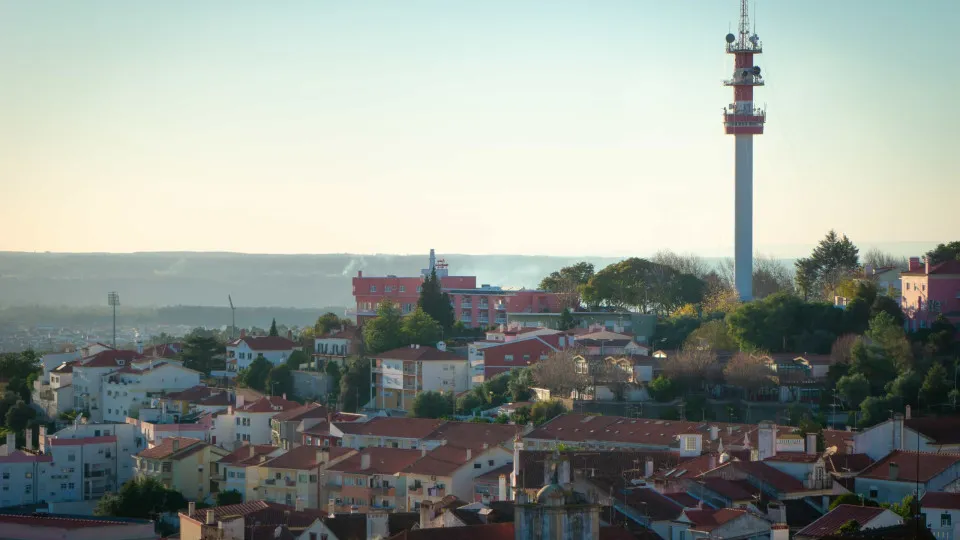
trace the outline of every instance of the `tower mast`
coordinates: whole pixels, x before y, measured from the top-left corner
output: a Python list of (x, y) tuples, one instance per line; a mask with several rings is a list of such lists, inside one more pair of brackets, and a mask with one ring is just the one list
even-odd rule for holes
[(754, 55), (762, 53), (762, 44), (757, 35), (751, 33), (750, 28), (748, 0), (740, 0), (740, 18), (737, 35), (731, 34), (726, 35), (726, 52), (734, 56), (735, 66), (732, 78), (724, 81), (724, 85), (733, 87), (735, 100), (724, 109), (724, 125), (726, 134), (735, 136), (735, 285), (740, 298), (745, 301), (752, 299), (753, 217), (753, 136), (762, 134), (765, 122), (765, 112), (754, 104), (753, 93), (754, 87), (764, 85), (760, 68), (754, 64)]

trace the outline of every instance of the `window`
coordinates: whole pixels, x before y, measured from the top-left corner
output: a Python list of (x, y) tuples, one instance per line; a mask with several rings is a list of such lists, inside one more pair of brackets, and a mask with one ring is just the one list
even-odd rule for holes
[(530, 359), (530, 355), (528, 354), (524, 354), (523, 356), (523, 360), (525, 361), (529, 361)]
[(942, 513), (940, 517), (941, 523), (941, 527), (951, 527), (952, 525), (952, 518), (950, 513)]
[(234, 471), (230, 471), (228, 474), (228, 478), (234, 478), (236, 477), (236, 473)]
[(388, 285), (386, 287), (385, 285), (384, 291), (385, 293), (389, 293), (393, 292), (393, 287)]
[(473, 467), (474, 469), (478, 469), (482, 468), (482, 464), (480, 463), (474, 463)]
[(236, 419), (236, 425), (240, 425), (241, 424), (241, 420), (238, 416)]
[(495, 463), (494, 460), (488, 460), (488, 466), (494, 466)]
[(685, 450), (691, 451), (696, 450), (696, 441), (695, 437), (686, 437), (684, 443)]
[(505, 355), (504, 358), (505, 361), (511, 362), (514, 360), (513, 355)]
[(872, 499), (876, 499), (878, 496), (878, 489), (875, 487), (871, 487), (869, 490), (869, 497)]
[(162, 465), (162, 472), (171, 472), (172, 470), (172, 466), (171, 462), (163, 462)]
[(417, 288), (417, 292), (420, 293), (422, 292), (422, 286), (418, 286)]
[(71, 483), (68, 483), (68, 489), (72, 489), (71, 490), (75, 489), (75, 484), (73, 482), (69, 482)]
[(27, 479), (31, 479), (32, 477), (32, 473), (30, 472), (26, 472), (25, 474), (25, 478)]
[(2, 479), (7, 480), (10, 478), (10, 473), (6, 471), (5, 470), (2, 474)]
[(309, 540), (318, 540), (318, 536), (317, 533), (315, 533), (311, 532), (310, 534), (309, 532)]
[(373, 293), (377, 292), (376, 286), (371, 284), (369, 292)]
[(400, 293), (404, 293), (405, 291), (405, 287), (404, 285), (400, 285), (399, 287), (399, 291)]

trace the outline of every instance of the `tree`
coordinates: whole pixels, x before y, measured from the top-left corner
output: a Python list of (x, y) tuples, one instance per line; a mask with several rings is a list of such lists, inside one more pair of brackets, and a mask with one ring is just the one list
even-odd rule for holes
[(365, 359), (355, 357), (347, 360), (344, 372), (340, 382), (340, 398), (343, 410), (347, 412), (356, 412), (370, 401), (371, 387), (370, 383), (371, 379), (370, 362)]
[(238, 375), (238, 382), (245, 386), (261, 392), (265, 390), (268, 376), (273, 366), (262, 354), (258, 354), (248, 367), (240, 371)]
[(275, 337), (279, 336), (279, 332), (277, 326), (275, 318), (272, 321), (269, 331), (269, 336)]
[(814, 249), (810, 257), (806, 259), (801, 259), (796, 262), (798, 288), (803, 292), (805, 299), (812, 295), (821, 298), (830, 298), (838, 284), (856, 272), (859, 266), (859, 250), (849, 239), (846, 235), (838, 235), (835, 230), (830, 230)]
[(848, 375), (841, 377), (837, 383), (836, 389), (837, 393), (844, 402), (848, 409), (855, 409), (859, 408), (861, 403), (870, 395), (871, 387), (870, 382), (863, 374), (857, 373), (856, 374)]
[(534, 379), (530, 368), (522, 368), (520, 369), (514, 369), (509, 372), (508, 379), (508, 387), (509, 401), (514, 403), (528, 400), (532, 393), (530, 389), (533, 385)]
[(451, 416), (453, 413), (453, 401), (452, 394), (446, 394), (434, 391), (422, 391), (416, 397), (412, 405), (412, 416), (419, 418), (438, 418)]
[(363, 335), (365, 347), (369, 353), (374, 354), (394, 349), (403, 346), (404, 340), (402, 329), (402, 316), (395, 304), (388, 300), (380, 301), (377, 311), (377, 317), (365, 324), (363, 328)]
[(434, 346), (441, 339), (442, 333), (442, 329), (439, 323), (428, 314), (418, 305), (416, 309), (410, 314), (402, 318), (401, 329), (403, 342), (401, 346), (411, 344), (417, 344), (425, 346)]
[(243, 496), (238, 490), (225, 490), (217, 493), (216, 500), (216, 505), (221, 506), (239, 504), (243, 502)]
[(860, 409), (859, 426), (862, 428), (868, 427), (883, 421), (889, 418), (889, 411), (902, 408), (902, 404), (899, 398), (895, 396), (885, 395), (887, 396), (868, 396), (861, 404)]
[(472, 414), (477, 409), (483, 407), (487, 403), (479, 396), (478, 396), (473, 392), (468, 392), (458, 398), (456, 404), (456, 409), (459, 414)]
[(30, 423), (37, 416), (37, 411), (34, 409), (23, 400), (18, 400), (14, 405), (7, 410), (4, 418), (6, 428), (15, 432), (20, 432), (26, 429)]
[(837, 533), (841, 536), (855, 534), (859, 533), (861, 529), (861, 525), (857, 520), (851, 519), (846, 522), (837, 529)]
[(325, 366), (324, 370), (330, 380), (330, 392), (328, 398), (331, 402), (336, 402), (339, 398), (341, 387), (341, 380), (342, 376), (340, 368), (337, 362), (333, 361), (328, 361)]
[(301, 350), (294, 350), (286, 360), (285, 365), (291, 370), (297, 370), (301, 369), (301, 365), (308, 363), (310, 360), (309, 356)]
[(568, 412), (562, 401), (554, 399), (547, 401), (539, 401), (534, 404), (530, 410), (530, 420), (537, 426), (541, 425), (559, 415)]
[(212, 370), (224, 368), (223, 361), (225, 344), (212, 335), (207, 335), (195, 329), (185, 336), (181, 358), (186, 368), (195, 370), (209, 376)]
[(663, 375), (669, 378), (678, 393), (702, 390), (705, 384), (717, 382), (720, 377), (721, 369), (715, 352), (709, 348), (692, 345), (685, 347), (678, 353), (667, 358), (663, 365)]
[(902, 370), (913, 367), (913, 353), (902, 326), (899, 325), (893, 316), (885, 312), (881, 312), (871, 319), (870, 324), (865, 336), (873, 346), (879, 348), (881, 352), (889, 358)]
[(896, 326), (903, 327), (905, 322), (905, 317), (903, 312), (896, 300), (888, 296), (878, 295), (872, 304), (870, 312), (871, 318), (875, 317), (881, 313), (887, 313), (892, 317)]
[(565, 307), (561, 313), (558, 322), (558, 329), (562, 331), (569, 330), (576, 327), (577, 323), (572, 314), (569, 307)]
[(294, 392), (294, 388), (292, 371), (286, 364), (271, 367), (266, 380), (266, 390), (272, 395), (285, 395), (292, 396)]
[(926, 254), (926, 257), (930, 260), (930, 264), (933, 265), (952, 260), (960, 260), (960, 241), (953, 241), (945, 244), (943, 243), (937, 245), (937, 247)]
[(901, 502), (897, 503), (892, 503), (885, 506), (905, 520), (911, 520), (915, 514), (916, 510), (915, 506), (916, 502), (915, 497), (912, 493), (903, 498)]
[(702, 301), (706, 286), (704, 281), (690, 274), (682, 274), (671, 268), (638, 258), (630, 258), (608, 266), (595, 274), (583, 288), (583, 299), (592, 306), (619, 309), (636, 309), (642, 312), (653, 311), (661, 315), (669, 313), (688, 303), (698, 304)]
[(774, 386), (776, 382), (775, 374), (764, 359), (744, 353), (737, 353), (725, 366), (723, 372), (727, 384), (743, 389), (749, 395), (754, 393), (763, 388)]
[(564, 309), (574, 310), (580, 307), (582, 303), (582, 289), (594, 275), (594, 265), (586, 262), (580, 262), (573, 265), (562, 268), (543, 278), (539, 285), (540, 289), (558, 294), (560, 306)]
[(524, 407), (517, 408), (514, 412), (510, 414), (510, 421), (517, 425), (525, 425), (531, 422), (531, 407), (527, 406), (522, 406)]
[(946, 403), (951, 389), (949, 383), (949, 377), (945, 368), (941, 363), (935, 362), (928, 371), (921, 388), (922, 399), (927, 406), (937, 406)]
[(895, 268), (904, 269), (908, 268), (907, 260), (902, 257), (898, 257), (883, 251), (877, 248), (871, 248), (864, 253), (863, 261), (864, 267), (868, 266), (874, 269), (891, 267)]
[(314, 331), (316, 336), (326, 336), (332, 331), (342, 326), (342, 320), (334, 313), (328, 312), (318, 317), (318, 318), (314, 326)]
[(648, 392), (653, 399), (659, 402), (666, 402), (671, 401), (675, 398), (674, 386), (671, 380), (661, 374), (659, 375), (648, 384)]
[(18, 395), (20, 399), (28, 403), (31, 401), (32, 394), (30, 385), (29, 387), (26, 381), (18, 376), (11, 377), (7, 383), (6, 390), (14, 393)]
[(434, 269), (432, 269), (430, 274), (424, 281), (421, 287), (421, 291), (417, 306), (438, 323), (443, 330), (448, 333), (452, 330), (455, 319), (453, 307), (449, 294), (443, 291), (441, 282)]
[(851, 358), (850, 369), (851, 373), (860, 373), (870, 382), (871, 388), (870, 394), (881, 395), (885, 392), (886, 385), (897, 377), (898, 373), (897, 365), (892, 359), (885, 355), (881, 349), (874, 345), (869, 345), (862, 339), (858, 339), (851, 349)]
[(706, 277), (710, 272), (708, 263), (700, 257), (694, 254), (677, 254), (670, 250), (661, 250), (656, 253), (653, 258), (653, 262), (660, 265), (672, 268), (678, 272), (684, 274), (689, 274), (702, 279)]
[(767, 256), (756, 256), (753, 261), (752, 282), (753, 299), (761, 299), (776, 293), (793, 293), (793, 277), (790, 271), (780, 260)]
[(853, 493), (846, 493), (835, 498), (831, 503), (828, 510), (832, 510), (842, 504), (861, 506), (875, 507), (880, 506), (876, 502)]
[(852, 334), (846, 334), (837, 338), (831, 348), (830, 355), (831, 365), (842, 364), (849, 364), (852, 358), (852, 348), (860, 337)]
[(123, 485), (117, 494), (111, 494), (104, 497), (99, 500), (94, 511), (96, 516), (105, 516), (148, 519), (155, 520), (163, 513), (176, 512), (187, 507), (187, 501), (179, 491), (166, 489), (160, 481), (149, 477), (130, 481)]
[(576, 359), (576, 353), (569, 348), (550, 353), (547, 358), (540, 361), (531, 368), (533, 378), (538, 386), (549, 389), (553, 393), (568, 397), (575, 391), (582, 392), (590, 383), (587, 373), (583, 373)]
[(731, 351), (737, 349), (737, 343), (730, 337), (726, 322), (722, 319), (704, 322), (700, 327), (692, 332), (685, 343), (684, 348), (688, 349), (692, 347), (699, 348), (708, 348), (717, 351)]
[(816, 287), (818, 276), (818, 267), (816, 262), (811, 258), (800, 258), (795, 263), (795, 279), (797, 288), (801, 293), (805, 302), (812, 296), (816, 296)]

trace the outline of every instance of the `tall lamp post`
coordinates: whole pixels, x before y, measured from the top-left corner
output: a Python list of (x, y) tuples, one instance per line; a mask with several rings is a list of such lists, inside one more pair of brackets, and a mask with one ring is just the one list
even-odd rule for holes
[(112, 307), (113, 315), (113, 346), (115, 350), (117, 345), (116, 338), (116, 309), (120, 304), (119, 294), (114, 291), (108, 293), (108, 305)]

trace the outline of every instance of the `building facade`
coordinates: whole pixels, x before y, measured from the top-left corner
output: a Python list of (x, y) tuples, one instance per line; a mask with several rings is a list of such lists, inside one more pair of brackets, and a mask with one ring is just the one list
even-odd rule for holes
[(922, 262), (918, 257), (910, 258), (908, 271), (901, 274), (901, 307), (907, 319), (906, 324), (908, 332), (930, 327), (935, 320), (941, 315), (956, 326), (960, 323), (960, 261), (956, 260), (943, 262), (938, 264), (930, 264), (929, 259)]
[(102, 393), (103, 420), (109, 422), (125, 422), (128, 416), (136, 416), (140, 408), (150, 408), (153, 399), (161, 397), (168, 392), (185, 390), (200, 384), (200, 373), (183, 367), (177, 364), (149, 361), (137, 362), (114, 371), (103, 377)]
[(169, 437), (156, 446), (142, 451), (135, 456), (135, 476), (140, 479), (153, 478), (159, 481), (168, 489), (179, 491), (189, 500), (205, 500), (210, 496), (212, 481), (215, 475), (213, 463), (227, 455), (226, 451), (200, 440), (183, 437)]
[(241, 330), (241, 336), (226, 345), (226, 363), (227, 371), (237, 372), (248, 367), (258, 356), (262, 356), (274, 365), (279, 365), (284, 363), (294, 351), (303, 349), (302, 347), (288, 337), (272, 336), (247, 336), (245, 330)]
[(416, 345), (384, 352), (371, 359), (373, 407), (380, 409), (410, 410), (414, 400), (419, 393), (425, 391), (449, 392), (458, 393), (470, 388), (467, 359), (448, 351)]

